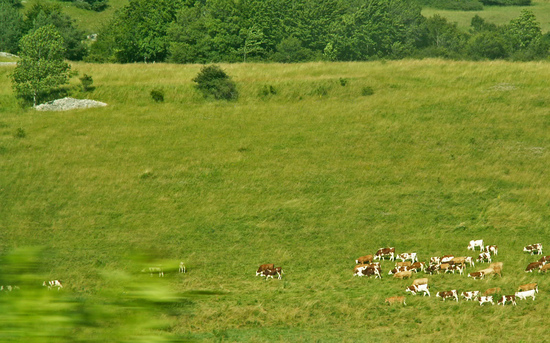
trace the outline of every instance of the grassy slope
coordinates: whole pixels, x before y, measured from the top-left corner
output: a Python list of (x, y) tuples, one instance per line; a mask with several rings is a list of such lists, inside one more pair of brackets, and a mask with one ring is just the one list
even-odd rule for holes
[[(0, 68), (0, 252), (28, 244), (49, 247), (43, 266), (48, 277), (65, 279), (68, 290), (88, 294), (107, 286), (97, 276), (103, 268), (129, 269), (128, 250), (146, 251), (160, 258), (186, 261), (191, 271), (185, 276), (170, 274), (163, 280), (176, 290), (203, 289), (226, 293), (194, 302), (192, 315), (178, 317), (173, 332), (200, 339), (224, 338), (235, 341), (377, 341), (382, 340), (490, 342), (501, 341), (502, 327), (506, 327), (509, 341), (534, 341), (546, 333), (542, 324), (550, 307), (548, 276), (524, 275), (523, 268), (535, 258), (521, 253), (522, 246), (539, 241), (548, 246), (550, 181), (547, 173), (549, 158), (549, 72), (548, 63), (479, 63), (430, 60), (365, 63), (259, 64), (222, 65), (239, 85), (242, 96), (237, 103), (208, 103), (194, 93), (190, 80), (201, 68), (196, 65), (74, 65), (74, 69), (93, 76), (97, 89), (88, 96), (111, 104), (107, 108), (48, 113), (18, 110), (11, 96), (7, 67)], [(431, 276), (432, 291), (455, 289), (461, 291), (499, 286), (509, 295), (519, 284), (536, 280), (542, 290), (536, 301), (523, 301), (515, 308), (439, 301), (435, 298), (408, 297), (408, 307), (385, 307), (384, 297), (402, 294), (409, 281), (363, 279), (350, 276), (354, 259), (384, 246), (395, 246), (398, 252), (417, 251), (422, 260), (441, 254), (473, 255), (466, 250), (467, 241), (480, 238), (501, 247), (497, 260), (505, 262), (504, 278), (479, 281), (456, 275)], [(285, 279), (266, 282), (253, 276), (257, 265), (270, 261), (285, 267)], [(149, 100), (150, 89), (164, 87), (167, 101), (159, 105)], [(265, 85), (273, 85), (279, 93), (267, 99), (258, 98), (258, 90)], [(375, 95), (360, 96), (362, 87), (373, 86)], [(27, 137), (16, 138), (17, 128), (22, 128)], [(345, 88), (339, 84), (340, 77), (349, 80)], [(384, 262), (385, 274), (391, 264)]]
[(546, 0), (540, 0), (538, 1), (533, 1), (533, 6), (507, 6), (503, 7), (495, 6), (485, 6), (482, 11), (456, 11), (442, 10), (430, 8), (423, 8), (422, 13), (425, 17), (430, 17), (437, 14), (448, 19), (448, 21), (458, 23), (458, 26), (466, 30), (470, 27), (472, 17), (478, 15), (486, 20), (486, 21), (500, 25), (509, 23), (513, 19), (518, 17), (522, 10), (529, 10), (534, 13), (544, 34), (550, 30), (550, 1)]

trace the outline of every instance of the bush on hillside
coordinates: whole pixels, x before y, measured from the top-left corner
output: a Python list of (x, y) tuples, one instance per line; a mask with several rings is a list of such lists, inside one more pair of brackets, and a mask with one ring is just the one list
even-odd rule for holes
[(150, 93), (151, 98), (156, 102), (164, 102), (164, 91), (161, 89), (152, 89)]
[(212, 65), (203, 67), (197, 76), (192, 81), (196, 83), (195, 87), (203, 94), (205, 98), (213, 98), (217, 100), (236, 100), (238, 97), (238, 92), (235, 84), (232, 80), (219, 66)]
[(480, 0), (484, 5), (491, 6), (530, 6), (531, 4), (531, 0)]

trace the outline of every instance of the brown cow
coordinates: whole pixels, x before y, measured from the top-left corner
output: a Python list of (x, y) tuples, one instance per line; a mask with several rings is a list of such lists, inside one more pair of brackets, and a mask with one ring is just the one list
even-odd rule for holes
[(398, 272), (392, 277), (401, 279), (410, 278), (412, 275), (412, 271), (408, 270), (410, 271), (404, 271)]
[(502, 277), (501, 272), (502, 272), (503, 262), (494, 262), (489, 265), (490, 266), (488, 267), (493, 269), (495, 274), (497, 274), (501, 277)]
[(535, 269), (539, 269), (540, 270), (543, 266), (544, 265), (543, 262), (532, 262), (531, 264), (530, 262), (525, 271), (526, 272), (531, 272)]
[(256, 276), (261, 275), (264, 270), (273, 269), (274, 269), (274, 264), (261, 264), (256, 273)]
[(487, 276), (493, 275), (495, 274), (495, 270), (494, 269), (489, 267), (489, 268), (484, 269), (479, 271), (481, 273), (483, 273), (484, 277)]
[(420, 278), (413, 280), (412, 286), (417, 285), (428, 284), (428, 278)]
[(545, 264), (539, 271), (539, 273), (545, 272), (546, 273), (550, 268), (550, 264)]
[(390, 306), (395, 303), (401, 303), (404, 305), (406, 305), (405, 300), (406, 300), (405, 296), (394, 296), (385, 299), (385, 303), (388, 303)]
[(412, 262), (410, 261), (405, 261), (403, 262), (396, 262), (396, 267), (400, 267), (407, 266), (407, 267), (411, 266)]
[(361, 264), (372, 263), (373, 259), (373, 255), (367, 255), (360, 257), (356, 259), (356, 264)]
[(502, 292), (500, 287), (496, 287), (494, 288), (490, 288), (486, 290), (483, 294), (485, 296), (493, 295), (494, 294), (498, 294)]
[(530, 283), (528, 284), (521, 285), (518, 287), (518, 291), (524, 291), (535, 290), (538, 294), (538, 284), (536, 283)]

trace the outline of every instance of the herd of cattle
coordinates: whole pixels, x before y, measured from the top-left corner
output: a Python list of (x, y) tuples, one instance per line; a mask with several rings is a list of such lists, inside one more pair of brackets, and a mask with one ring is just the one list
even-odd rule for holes
[[(438, 273), (453, 273), (458, 272), (462, 275), (466, 266), (474, 267), (475, 263), (472, 257), (466, 256), (456, 257), (452, 255), (447, 255), (440, 257), (431, 257), (428, 265), (418, 260), (416, 253), (405, 253), (396, 255), (394, 247), (381, 248), (373, 255), (368, 255), (357, 258), (353, 273), (354, 276), (362, 276), (382, 278), (382, 270), (379, 261), (387, 259), (396, 262), (395, 268), (387, 273), (398, 279), (412, 278), (414, 273), (421, 271), (431, 275)], [(468, 250), (479, 248), (480, 252), (475, 262), (486, 262), (490, 263), (489, 267), (475, 272), (470, 272), (467, 276), (475, 279), (482, 279), (488, 276), (495, 275), (502, 276), (503, 262), (492, 262), (492, 257), (498, 255), (498, 247), (494, 245), (484, 246), (483, 240), (471, 240), (468, 246)], [(519, 286), (514, 295), (502, 295), (498, 300), (497, 305), (503, 305), (510, 303), (516, 306), (516, 299), (522, 299), (531, 298), (535, 301), (535, 294), (539, 292), (537, 282)], [(488, 303), (494, 304), (493, 295), (502, 293), (500, 288), (489, 288), (482, 294), (478, 291), (465, 291), (459, 294), (466, 300), (476, 300), (481, 305)], [(415, 295), (421, 293), (425, 296), (431, 296), (429, 289), (428, 278), (418, 278), (413, 281), (412, 285), (407, 287), (404, 291)], [(526, 267), (526, 272), (537, 270), (542, 273), (550, 270), (550, 264), (545, 264), (550, 260), (550, 256), (543, 256), (539, 261), (531, 263)], [(436, 297), (458, 301), (460, 296), (456, 290), (436, 292)], [(538, 243), (524, 247), (523, 252), (542, 255), (542, 244)], [(384, 301), (389, 304), (398, 303), (406, 304), (406, 296), (392, 296)]]
[[(396, 262), (396, 266), (387, 273), (395, 279), (407, 279), (421, 271), (431, 275), (442, 273), (453, 273), (457, 272), (462, 275), (467, 265), (471, 267), (475, 267), (475, 262), (490, 263), (488, 267), (477, 271), (468, 273), (468, 277), (475, 279), (481, 279), (493, 275), (502, 276), (503, 262), (493, 262), (493, 257), (498, 255), (498, 247), (494, 245), (484, 245), (483, 240), (472, 240), (466, 249), (474, 251), (479, 248), (480, 252), (476, 260), (472, 257), (447, 255), (440, 257), (431, 257), (427, 266), (425, 262), (420, 262), (417, 257), (417, 253), (404, 253), (397, 255), (394, 247), (381, 248), (373, 255), (368, 255), (360, 257), (355, 260), (356, 265), (353, 271), (353, 276), (373, 276), (381, 279), (383, 274), (380, 261), (387, 259)], [(497, 304), (502, 305), (509, 303), (516, 305), (516, 299), (524, 299), (531, 298), (535, 301), (535, 295), (538, 291), (538, 283), (530, 283), (519, 286), (516, 292), (512, 295), (503, 295), (498, 299)], [(478, 301), (480, 306), (487, 302), (494, 305), (495, 301), (493, 297), (503, 292), (499, 287), (488, 288), (485, 292), (475, 291), (466, 291), (459, 293), (465, 300)], [(411, 285), (406, 288), (405, 292), (413, 295), (420, 294), (431, 296), (428, 277), (414, 279)], [(256, 276), (264, 276), (267, 280), (276, 276), (281, 280), (283, 272), (281, 267), (276, 267), (272, 264), (262, 264), (256, 272)], [(542, 273), (550, 270), (550, 255), (542, 257), (539, 261), (530, 263), (524, 271), (531, 272), (537, 270)], [(440, 291), (436, 293), (436, 297), (440, 297), (444, 301), (448, 299), (459, 301), (459, 294), (455, 289), (446, 291)], [(538, 243), (524, 247), (523, 252), (542, 255), (542, 244)], [(401, 303), (406, 305), (406, 296), (394, 296), (384, 299), (387, 304)]]

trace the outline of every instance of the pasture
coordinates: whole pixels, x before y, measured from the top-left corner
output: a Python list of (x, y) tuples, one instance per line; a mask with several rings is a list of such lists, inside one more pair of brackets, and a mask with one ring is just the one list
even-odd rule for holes
[[(48, 318), (51, 312), (30, 310), (51, 298), (58, 311), (61, 304), (78, 308), (72, 314), (81, 320), (69, 323), (63, 334), (50, 331), (26, 340), (80, 342), (149, 341), (161, 333), (175, 340), (268, 342), (357, 342), (404, 341), (501, 342), (504, 328), (507, 341), (539, 341), (545, 334), (545, 316), (550, 307), (550, 275), (523, 272), (528, 263), (540, 259), (521, 251), (525, 245), (542, 242), (545, 256), (550, 254), (550, 177), (548, 173), (550, 140), (550, 68), (548, 63), (405, 61), (359, 63), (255, 64), (220, 65), (237, 83), (241, 98), (235, 102), (207, 102), (194, 90), (191, 80), (202, 66), (159, 64), (101, 65), (73, 63), (73, 70), (93, 76), (95, 90), (84, 94), (72, 89), (72, 95), (107, 102), (106, 108), (44, 113), (21, 109), (13, 98), (9, 77), (12, 66), (0, 66), (0, 257), (0, 284), (40, 282), (33, 294), (36, 303), (22, 302), (18, 308), (4, 294), (0, 294), (1, 319), (11, 315), (16, 322), (31, 312), (34, 319)], [(431, 297), (413, 296), (404, 291), (412, 280), (396, 280), (387, 275), (394, 262), (382, 261), (383, 279), (352, 276), (355, 259), (390, 245), (399, 253), (416, 252), (420, 261), (447, 254), (478, 257), (466, 246), (475, 238), (500, 247), (493, 261), (504, 262), (502, 276), (478, 280), (455, 274), (429, 276)], [(458, 292), (500, 287), (506, 295), (528, 282), (539, 282), (537, 300), (519, 300), (517, 306), (480, 305), (474, 302), (441, 301), (434, 293), (454, 289)], [(154, 316), (118, 318), (101, 308), (124, 303), (130, 289), (156, 298), (139, 308), (160, 305)], [(39, 247), (33, 270), (22, 280), (6, 264), (11, 253), (26, 246)], [(257, 267), (271, 262), (285, 270), (282, 280), (255, 277)], [(148, 264), (164, 265), (165, 278), (138, 272)], [(170, 322), (141, 332), (130, 329), (159, 318)], [(63, 281), (61, 291), (41, 289), (43, 279)], [(18, 331), (0, 330), (4, 342), (28, 329), (22, 323)], [(163, 89), (166, 102), (156, 103), (149, 96), (151, 89)], [(384, 304), (390, 296), (406, 296), (408, 306)], [(171, 294), (178, 299), (163, 307), (163, 294)], [(177, 272), (179, 260), (188, 266), (185, 275)], [(97, 310), (105, 314), (103, 320), (93, 315)], [(133, 285), (122, 290), (121, 281)], [(488, 265), (476, 263), (475, 271)]]

